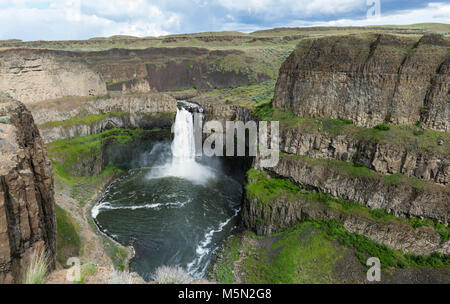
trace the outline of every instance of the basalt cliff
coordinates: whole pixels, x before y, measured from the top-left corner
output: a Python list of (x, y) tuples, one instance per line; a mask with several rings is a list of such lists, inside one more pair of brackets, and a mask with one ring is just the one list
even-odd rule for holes
[(450, 127), (449, 79), (450, 53), (448, 46), (450, 42), (447, 37), (435, 34), (425, 35), (419, 38), (413, 38), (383, 34), (355, 35), (340, 36), (317, 39), (304, 39), (281, 67), (274, 99), (274, 107), (290, 110), (302, 117), (326, 117), (352, 120), (357, 126), (372, 127), (383, 123), (406, 124), (415, 124), (420, 121), (430, 128), (436, 130), (449, 131)]
[(2, 95), (0, 99), (0, 203), (0, 283), (21, 283), (23, 272), (33, 252), (42, 248), (46, 251), (49, 258), (49, 266), (51, 270), (55, 267), (56, 247), (56, 227), (52, 164), (47, 156), (46, 148), (31, 114), (22, 103)]

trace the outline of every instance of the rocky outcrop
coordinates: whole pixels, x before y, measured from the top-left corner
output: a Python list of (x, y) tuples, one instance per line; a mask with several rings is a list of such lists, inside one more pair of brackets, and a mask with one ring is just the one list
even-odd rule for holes
[(58, 102), (46, 102), (35, 104), (30, 107), (37, 124), (46, 143), (52, 142), (57, 140), (89, 135), (98, 134), (106, 130), (114, 128), (141, 129), (166, 128), (171, 126), (175, 116), (177, 101), (168, 95), (160, 93), (148, 93), (146, 94), (116, 94), (112, 97), (90, 99), (80, 98), (74, 98)]
[(54, 268), (56, 251), (56, 230), (52, 165), (47, 157), (46, 148), (30, 113), (23, 104), (10, 98), (0, 96), (0, 116), (9, 118), (0, 122), (0, 255), (0, 283), (21, 283), (22, 272), (33, 251), (43, 247), (49, 256), (50, 268)]
[[(164, 128), (171, 127), (174, 120), (178, 101), (168, 94), (153, 92), (144, 94), (130, 94), (114, 93), (108, 98), (82, 99), (70, 99), (59, 102), (42, 102), (30, 106), (31, 111), (46, 143), (58, 140), (101, 133), (106, 130), (114, 128), (133, 129), (137, 128), (142, 129)], [(204, 110), (204, 120), (219, 120), (223, 125), (225, 131), (225, 122), (237, 120), (245, 122), (255, 120), (249, 109), (233, 104), (228, 104), (215, 100), (191, 98), (191, 100), (202, 106)], [(85, 122), (82, 118), (91, 115), (97, 115), (104, 116), (93, 122)]]
[(140, 79), (136, 78), (128, 82), (122, 83), (122, 92), (127, 93), (125, 92), (134, 93), (144, 93), (151, 92), (152, 90), (149, 83), (147, 79)]
[(30, 106), (30, 109), (37, 124), (40, 125), (51, 122), (68, 120), (75, 117), (81, 117), (89, 115), (93, 115), (109, 113), (143, 113), (147, 114), (158, 113), (176, 113), (176, 109), (177, 101), (170, 96), (162, 93), (149, 93), (147, 94), (114, 94), (110, 96), (102, 98), (86, 99), (71, 99), (53, 102), (45, 102)]
[(426, 35), (419, 39), (383, 34), (366, 34), (328, 37), (303, 40), (281, 67), (273, 103), (275, 107), (292, 111), (302, 117), (326, 117), (340, 119), (349, 119), (359, 126), (370, 127), (386, 122), (398, 124), (414, 124), (419, 121), (423, 121), (427, 127), (437, 130), (450, 131), (449, 69), (450, 52), (448, 48), (450, 41), (445, 36), (434, 34)]
[(199, 104), (204, 108), (207, 121), (208, 120), (216, 120), (221, 122), (225, 126), (225, 121), (234, 121), (236, 120), (244, 122), (253, 121), (258, 121), (257, 117), (254, 117), (251, 110), (245, 107), (239, 105), (235, 103), (224, 101), (222, 99), (213, 97), (205, 96), (199, 95), (201, 96), (194, 96), (189, 100)]
[(450, 216), (450, 191), (449, 187), (408, 178), (391, 179), (387, 176), (372, 172), (366, 168), (358, 168), (342, 163), (331, 161), (310, 159), (302, 157), (283, 156), (276, 167), (266, 169), (276, 175), (290, 180), (299, 185), (319, 190), (323, 192), (355, 202), (372, 209), (383, 209), (398, 217), (408, 217), (412, 216), (424, 219), (429, 219), (443, 223), (448, 224)]
[(339, 160), (347, 162), (360, 162), (372, 170), (385, 174), (395, 174), (400, 173), (406, 176), (413, 177), (446, 185), (450, 184), (450, 155), (447, 153), (440, 153), (436, 151), (414, 148), (401, 142), (391, 144), (387, 143), (372, 142), (366, 139), (361, 139), (355, 138), (349, 135), (332, 135), (327, 133), (293, 129), (286, 129), (281, 132), (280, 137), (280, 151), (290, 154), (303, 155), (314, 158), (322, 158)]
[(87, 136), (95, 134), (99, 134), (104, 131), (112, 129), (140, 129), (147, 130), (163, 128), (168, 128), (170, 129), (174, 121), (175, 115), (171, 113), (118, 113), (113, 113), (97, 121), (89, 123), (83, 123), (83, 122), (71, 124), (57, 123), (40, 126), (40, 131), (45, 142), (48, 143), (63, 139), (68, 139), (81, 136)]
[(407, 253), (412, 253), (418, 255), (427, 255), (437, 252), (445, 254), (450, 254), (450, 241), (446, 241), (443, 245), (441, 242), (441, 237), (433, 228), (424, 226), (417, 228), (413, 228), (408, 222), (381, 220), (383, 221), (376, 221), (362, 214), (357, 214), (343, 213), (331, 208), (325, 204), (305, 197), (298, 197), (292, 198), (281, 196), (273, 200), (268, 205), (260, 202), (255, 198), (245, 200), (242, 213), (242, 221), (245, 227), (256, 232), (258, 235), (263, 236), (281, 232), (301, 221), (308, 220), (325, 221), (336, 220), (340, 221), (349, 232), (355, 233), (363, 235), (376, 242)]
[(8, 93), (13, 97), (19, 100), (24, 100), (28, 104), (50, 99), (54, 99), (66, 96), (97, 96), (106, 94), (106, 86), (99, 74), (91, 70), (85, 60), (56, 52), (50, 51), (16, 50), (0, 51), (0, 89)]
[[(32, 49), (6, 50), (0, 52), (0, 89), (11, 94), (14, 98), (25, 100), (27, 104), (69, 96), (99, 96), (104, 95), (109, 91), (140, 92), (161, 91), (187, 89), (195, 87), (199, 89), (210, 89), (245, 85), (269, 79), (279, 67), (280, 61), (270, 61), (261, 54), (256, 55), (239, 50), (209, 50), (204, 48), (186, 47), (172, 47), (168, 48), (154, 48), (130, 50), (126, 49), (112, 49), (107, 51), (85, 52)], [(273, 66), (271, 70), (266, 67), (267, 60)]]

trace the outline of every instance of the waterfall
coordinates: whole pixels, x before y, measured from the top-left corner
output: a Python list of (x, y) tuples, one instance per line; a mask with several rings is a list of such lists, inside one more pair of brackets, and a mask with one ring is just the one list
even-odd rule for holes
[(174, 127), (174, 138), (171, 147), (172, 155), (171, 159), (166, 159), (166, 164), (161, 168), (156, 168), (150, 173), (149, 178), (176, 177), (188, 180), (197, 184), (203, 184), (215, 176), (215, 172), (212, 168), (196, 162), (195, 155), (195, 142), (194, 129), (193, 114), (183, 108), (177, 110), (177, 112)]
[(174, 139), (172, 145), (172, 162), (174, 166), (181, 165), (187, 162), (195, 162), (195, 145), (193, 125), (193, 115), (188, 111), (183, 108), (179, 109), (177, 107), (177, 113), (174, 128)]

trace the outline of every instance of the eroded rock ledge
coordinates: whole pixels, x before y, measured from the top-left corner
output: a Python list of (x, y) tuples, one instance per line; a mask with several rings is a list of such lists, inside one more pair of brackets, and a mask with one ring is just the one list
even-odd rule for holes
[(264, 193), (254, 191), (267, 184), (277, 187), (277, 182), (266, 172), (260, 172), (256, 175), (250, 176), (246, 188), (246, 198), (243, 205), (242, 220), (244, 226), (262, 236), (266, 236), (281, 232), (301, 221), (309, 220), (320, 221), (327, 221), (338, 220), (350, 232), (363, 235), (375, 242), (403, 252), (419, 255), (429, 255), (436, 252), (444, 254), (450, 254), (450, 241), (442, 238), (438, 232), (431, 226), (414, 226), (407, 220), (385, 215), (375, 215), (370, 210), (349, 201), (339, 200), (330, 196), (322, 195), (316, 192), (300, 188), (291, 190), (279, 188), (280, 192), (273, 197), (265, 197)]
[(386, 143), (372, 142), (367, 139), (358, 139), (351, 136), (343, 135), (332, 135), (321, 132), (315, 132), (293, 129), (282, 130), (280, 137), (280, 148), (282, 152), (301, 156), (302, 155), (314, 158), (318, 158), (333, 159), (348, 162), (358, 162), (362, 163), (367, 167), (377, 172), (385, 174), (395, 174), (400, 173), (406, 176), (413, 177), (446, 185), (450, 184), (450, 155), (446, 153), (412, 147), (415, 144), (411, 138), (411, 147), (400, 141), (397, 143)]
[(47, 143), (62, 139), (66, 139), (81, 136), (87, 136), (100, 133), (106, 130), (114, 128), (135, 129), (149, 129), (170, 127), (173, 122), (176, 110), (177, 101), (170, 96), (162, 93), (147, 93), (145, 94), (113, 94), (113, 96), (94, 98), (68, 98), (65, 100), (43, 102), (30, 107), (45, 141)]
[(44, 247), (49, 256), (50, 268), (53, 269), (55, 265), (56, 245), (56, 229), (53, 175), (52, 165), (47, 156), (46, 148), (32, 117), (31, 113), (27, 110), (23, 104), (8, 97), (0, 96), (0, 117), (6, 118), (0, 122), (0, 262), (0, 283), (21, 283), (22, 272), (32, 252), (39, 247)]
[(401, 176), (385, 175), (379, 174), (362, 167), (358, 168), (348, 163), (314, 159), (303, 157), (283, 155), (276, 167), (266, 169), (276, 175), (290, 180), (299, 185), (316, 189), (335, 197), (339, 197), (356, 202), (371, 209), (382, 209), (398, 217), (415, 217), (437, 221), (447, 225), (450, 217), (450, 191), (448, 187)]

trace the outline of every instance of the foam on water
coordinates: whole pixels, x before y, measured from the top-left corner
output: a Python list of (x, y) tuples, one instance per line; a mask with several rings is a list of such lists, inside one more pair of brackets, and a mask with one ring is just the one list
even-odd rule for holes
[(203, 276), (208, 264), (201, 266), (201, 263), (204, 257), (210, 253), (210, 249), (208, 248), (212, 241), (213, 236), (215, 233), (219, 233), (223, 231), (224, 227), (226, 227), (230, 222), (230, 221), (238, 215), (241, 209), (236, 209), (234, 215), (223, 222), (219, 224), (217, 229), (210, 228), (208, 232), (204, 235), (204, 240), (199, 243), (196, 250), (197, 257), (191, 262), (187, 264), (187, 270), (191, 276), (195, 277), (199, 277)]

